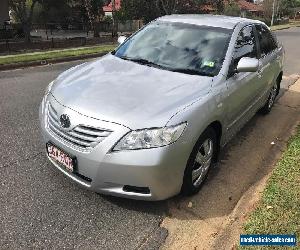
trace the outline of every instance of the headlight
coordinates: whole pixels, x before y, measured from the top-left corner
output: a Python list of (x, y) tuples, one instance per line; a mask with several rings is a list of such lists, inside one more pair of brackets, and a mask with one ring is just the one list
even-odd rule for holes
[(45, 95), (49, 95), (48, 94), (51, 90), (55, 82), (56, 81), (52, 81), (47, 87), (45, 90)]
[(141, 130), (131, 131), (121, 139), (113, 149), (113, 151), (131, 150), (146, 149), (161, 147), (166, 146), (175, 142), (179, 139), (187, 125), (186, 123), (179, 124), (181, 125), (159, 128), (147, 129)]

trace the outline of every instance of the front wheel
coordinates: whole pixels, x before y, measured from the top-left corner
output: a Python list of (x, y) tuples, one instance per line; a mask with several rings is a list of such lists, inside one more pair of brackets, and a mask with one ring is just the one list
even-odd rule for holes
[(215, 132), (212, 128), (208, 128), (202, 134), (198, 140), (189, 158), (183, 179), (182, 192), (185, 195), (191, 195), (195, 194), (199, 192), (207, 176), (212, 164), (214, 158), (217, 151), (217, 137)]
[(270, 94), (267, 100), (267, 101), (264, 106), (260, 111), (262, 114), (266, 114), (270, 113), (272, 108), (274, 105), (276, 97), (278, 93), (278, 85), (279, 84), (275, 83), (270, 92)]

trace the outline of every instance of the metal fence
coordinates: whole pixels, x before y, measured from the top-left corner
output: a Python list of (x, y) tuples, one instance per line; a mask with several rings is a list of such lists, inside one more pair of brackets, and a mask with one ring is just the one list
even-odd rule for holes
[[(0, 53), (3, 54), (16, 53), (28, 50), (44, 50), (60, 48), (67, 48), (85, 46), (116, 42), (112, 35), (113, 26), (111, 22), (98, 22), (94, 27), (96, 31), (101, 37), (94, 37), (94, 32), (90, 30), (89, 26), (85, 24), (63, 24), (59, 23), (37, 24), (32, 24), (32, 33), (31, 31), (32, 38), (30, 43), (24, 41), (21, 34), (17, 33), (20, 31), (19, 24), (16, 24), (7, 29), (0, 30)], [(131, 21), (119, 22), (118, 25), (118, 31), (123, 34), (129, 35), (141, 28), (144, 23), (140, 20), (129, 20)]]
[(84, 37), (75, 38), (69, 39), (56, 39), (52, 38), (48, 40), (34, 40), (29, 43), (24, 41), (18, 40), (8, 39), (4, 41), (0, 42), (0, 53), (5, 54), (21, 52), (30, 50), (34, 51), (35, 50), (45, 50), (63, 48), (68, 48), (86, 46), (90, 46), (97, 45), (105, 43), (111, 43), (116, 41), (110, 36), (106, 36), (108, 37), (92, 38), (88, 39)]

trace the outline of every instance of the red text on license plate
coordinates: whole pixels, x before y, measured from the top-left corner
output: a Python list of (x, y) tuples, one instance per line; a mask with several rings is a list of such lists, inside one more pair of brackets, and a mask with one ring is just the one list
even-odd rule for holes
[(51, 158), (65, 167), (68, 171), (73, 172), (74, 168), (73, 163), (73, 159), (70, 157), (65, 153), (61, 150), (54, 146), (50, 144), (48, 144), (47, 147), (48, 154)]

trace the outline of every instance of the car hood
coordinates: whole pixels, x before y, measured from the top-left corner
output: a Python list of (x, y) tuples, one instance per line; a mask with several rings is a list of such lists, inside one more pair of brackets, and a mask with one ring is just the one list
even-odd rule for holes
[(97, 119), (121, 124), (132, 129), (136, 129), (165, 126), (172, 116), (200, 98), (208, 93), (211, 87), (213, 78), (172, 72), (151, 67), (124, 60), (111, 55), (107, 55), (97, 60), (77, 66), (63, 73), (56, 79), (51, 91), (56, 100), (65, 106), (82, 114)]

